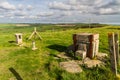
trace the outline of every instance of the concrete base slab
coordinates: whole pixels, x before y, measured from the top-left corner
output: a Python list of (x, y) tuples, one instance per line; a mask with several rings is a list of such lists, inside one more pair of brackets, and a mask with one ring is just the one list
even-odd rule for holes
[(99, 67), (105, 65), (105, 63), (99, 60), (92, 60), (88, 58), (84, 58), (86, 59), (83, 61), (83, 63), (86, 67), (87, 68), (92, 68), (98, 66)]
[(67, 72), (74, 73), (79, 73), (83, 71), (81, 67), (76, 63), (78, 62), (73, 61), (70, 61), (66, 62), (60, 62), (60, 67), (67, 71)]

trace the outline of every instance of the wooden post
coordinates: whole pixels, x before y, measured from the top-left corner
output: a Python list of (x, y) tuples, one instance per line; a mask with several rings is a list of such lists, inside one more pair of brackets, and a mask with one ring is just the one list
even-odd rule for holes
[(117, 74), (117, 68), (116, 55), (115, 46), (115, 42), (114, 33), (108, 33), (108, 39), (110, 52), (111, 65), (111, 69), (113, 73), (115, 73), (116, 76)]
[(74, 34), (73, 35), (73, 39), (74, 51), (74, 59), (76, 55), (75, 56), (75, 51), (76, 51), (78, 46), (76, 45), (77, 41), (76, 36), (78, 35)]
[(74, 53), (77, 49), (77, 44), (76, 46), (77, 41), (76, 38), (76, 34), (73, 34), (73, 39), (74, 49)]
[(29, 41), (34, 35), (34, 40), (37, 35), (41, 41), (42, 39), (42, 38), (38, 33), (36, 30), (36, 27), (35, 27), (33, 32), (28, 39)]
[(118, 33), (116, 33), (114, 34), (115, 40), (115, 44), (116, 56), (117, 65), (119, 65), (119, 37)]

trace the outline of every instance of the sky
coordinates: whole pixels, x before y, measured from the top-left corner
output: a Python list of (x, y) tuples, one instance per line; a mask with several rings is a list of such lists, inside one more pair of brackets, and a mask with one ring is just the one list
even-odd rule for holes
[(120, 0), (0, 0), (0, 23), (87, 23), (91, 22), (92, 23), (120, 23)]

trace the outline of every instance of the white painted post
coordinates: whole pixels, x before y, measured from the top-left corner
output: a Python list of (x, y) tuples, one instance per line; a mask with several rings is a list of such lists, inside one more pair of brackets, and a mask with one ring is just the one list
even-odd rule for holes
[(21, 45), (22, 43), (22, 33), (17, 33), (15, 34), (16, 40), (17, 45)]
[(33, 41), (32, 44), (32, 50), (36, 50), (37, 49), (35, 45), (35, 41)]

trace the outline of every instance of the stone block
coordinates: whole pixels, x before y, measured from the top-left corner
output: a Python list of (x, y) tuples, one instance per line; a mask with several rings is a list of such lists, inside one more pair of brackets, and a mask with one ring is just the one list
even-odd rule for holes
[(21, 45), (22, 43), (22, 33), (17, 33), (15, 34), (16, 40), (17, 45)]
[(78, 51), (76, 50), (81, 50), (86, 51), (86, 53), (87, 57), (92, 58), (94, 58), (98, 52), (99, 48), (98, 50), (99, 46), (99, 34), (87, 33), (79, 33), (77, 34), (73, 34), (73, 38), (74, 48), (74, 52)]
[(79, 58), (82, 59), (86, 58), (86, 51), (79, 50), (75, 52), (75, 56), (81, 57)]
[(60, 67), (68, 72), (73, 73), (79, 73), (83, 71), (81, 67), (76, 63), (78, 62), (73, 61), (69, 61), (67, 62), (60, 62)]

